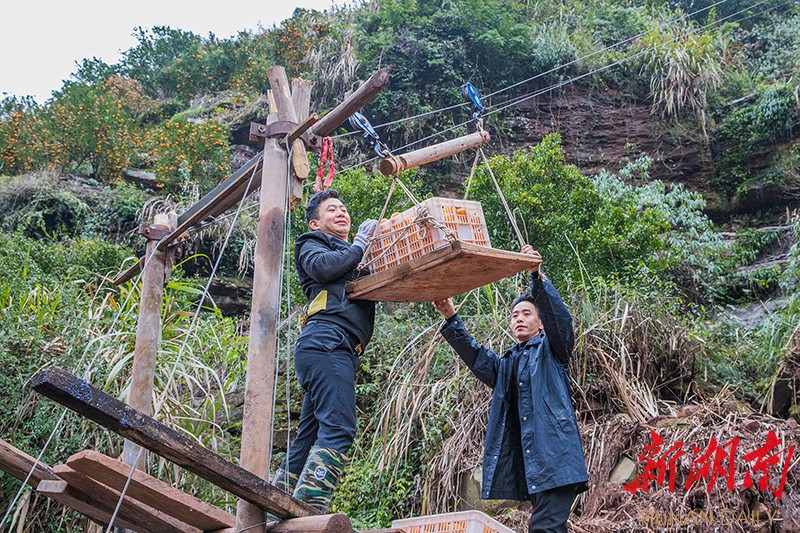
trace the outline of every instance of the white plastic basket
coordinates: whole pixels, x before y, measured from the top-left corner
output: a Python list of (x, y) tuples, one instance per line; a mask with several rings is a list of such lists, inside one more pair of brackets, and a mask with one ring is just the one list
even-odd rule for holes
[(514, 531), (478, 510), (466, 511), (402, 519), (392, 521), (392, 528), (401, 529), (408, 533), (514, 533)]

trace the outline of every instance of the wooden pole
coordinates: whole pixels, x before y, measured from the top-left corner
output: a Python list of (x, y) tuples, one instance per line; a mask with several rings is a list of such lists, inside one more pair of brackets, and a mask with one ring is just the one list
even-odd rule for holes
[(491, 138), (488, 132), (482, 130), (471, 134), (401, 155), (382, 159), (380, 165), (380, 170), (384, 175), (391, 176), (396, 175), (405, 170), (433, 162), (488, 143)]
[(265, 529), (269, 533), (350, 533), (353, 531), (350, 519), (345, 514), (331, 514), (327, 515), (323, 515), (295, 518), (282, 521)]
[[(269, 475), (269, 458), (272, 444), (271, 433), (277, 329), (280, 311), (280, 275), (287, 195), (287, 151), (279, 145), (279, 138), (267, 138), (265, 142), (257, 237), (255, 252), (252, 305), (250, 324), (241, 445), (240, 466), (265, 480)], [(297, 122), (284, 67), (271, 67), (268, 72), (279, 120)], [(261, 509), (242, 499), (237, 504), (237, 530), (248, 528), (249, 533), (264, 533), (264, 514)]]
[(324, 137), (328, 135), (351, 116), (352, 114), (360, 109), (375, 97), (388, 83), (390, 67), (384, 67), (376, 72), (361, 86), (337, 106), (317, 122), (310, 130), (313, 136)]
[[(145, 265), (142, 277), (142, 285), (131, 381), (127, 402), (132, 407), (149, 416), (153, 414), (153, 394), (155, 369), (161, 334), (161, 312), (164, 288), (167, 276), (168, 254), (173, 253), (170, 248), (159, 250), (157, 246), (162, 236), (174, 230), (167, 215), (159, 214), (154, 217), (154, 224), (142, 229), (142, 233), (148, 237), (145, 258)], [(134, 466), (141, 470), (146, 470), (146, 451), (139, 452), (141, 448), (130, 441), (125, 440), (123, 452), (123, 463)]]

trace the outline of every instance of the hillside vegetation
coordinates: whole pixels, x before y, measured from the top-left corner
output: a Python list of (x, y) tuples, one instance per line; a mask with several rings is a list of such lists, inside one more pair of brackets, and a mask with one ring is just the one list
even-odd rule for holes
[[(13, 95), (0, 101), (0, 337), (2, 438), (34, 456), (46, 447), (42, 460), (52, 465), (87, 447), (118, 456), (122, 440), (42, 399), (27, 387), (33, 373), (49, 365), (59, 365), (124, 399), (131, 369), (140, 286), (137, 279), (117, 288), (109, 281), (144, 251), (135, 229), (159, 211), (184, 211), (258, 150), (244, 142), (250, 121), (266, 119), (269, 66), (282, 65), (290, 75), (314, 80), (312, 110), (327, 111), (381, 66), (392, 66), (390, 85), (363, 111), (396, 153), (466, 133), (474, 128), (460, 86), (470, 80), (486, 103), (485, 126), (492, 134), (489, 165), (477, 166), (468, 197), (482, 202), (494, 248), (516, 250), (519, 246), (488, 171), (494, 173), (528, 240), (544, 255), (544, 268), (574, 312), (578, 344), (571, 365), (575, 399), (591, 469), (592, 490), (580, 499), (573, 523), (614, 529), (603, 520), (637, 531), (632, 509), (682, 505), (678, 494), (648, 500), (607, 485), (611, 470), (623, 456), (636, 457), (649, 428), (686, 420), (689, 406), (701, 435), (726, 434), (752, 418), (798, 443), (800, 359), (800, 143), (800, 8), (791, 0), (658, 1), (374, 0), (321, 12), (299, 9), (279, 26), (220, 39), (166, 27), (134, 30), (138, 41), (114, 66), (86, 58), (47, 103)], [(332, 510), (348, 513), (356, 527), (386, 527), (396, 518), (477, 505), (465, 493), (480, 461), (489, 395), (437, 337), (439, 318), (429, 304), (380, 304), (374, 340), (362, 357), (357, 387), (360, 436)], [(162, 310), (163, 338), (156, 379), (159, 418), (234, 462), (238, 458), (249, 321), (247, 312), (257, 214), (251, 197), (241, 212), (221, 218), (188, 242), (167, 286)], [(338, 171), (335, 182), (357, 223), (380, 212), (391, 183), (373, 169), (372, 148), (344, 127), (333, 134)], [(280, 461), (299, 414), (301, 391), (291, 368), (291, 342), (299, 333), (298, 309), (305, 303), (295, 275), (283, 293), (273, 465)], [(512, 344), (506, 325), (508, 303), (528, 282), (521, 274), (456, 298), (474, 335), (498, 351)], [(74, 531), (86, 528), (82, 518), (33, 493), (16, 498), (21, 483), (0, 474), (3, 531)], [(472, 152), (401, 176), (417, 197), (465, 195)], [(782, 502), (762, 492), (745, 497), (715, 493), (710, 504), (781, 510), (785, 531), (800, 527), (798, 473), (792, 470)], [(232, 496), (155, 457), (150, 473), (234, 512)], [(541, 111), (572, 102), (591, 132), (565, 131)], [(524, 523), (526, 508), (486, 508), (511, 525)], [(685, 153), (703, 153), (702, 164), (651, 148), (659, 142), (673, 143)], [(609, 110), (647, 110), (622, 128)], [(290, 239), (305, 231), (303, 212), (292, 213)], [(410, 206), (402, 194), (394, 193), (389, 213)], [(650, 142), (630, 143), (637, 127)]]

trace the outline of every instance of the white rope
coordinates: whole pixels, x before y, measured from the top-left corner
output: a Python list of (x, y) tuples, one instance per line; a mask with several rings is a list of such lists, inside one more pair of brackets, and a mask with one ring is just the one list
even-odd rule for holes
[(519, 241), (521, 247), (524, 247), (526, 243), (517, 225), (516, 219), (507, 202), (500, 186), (492, 170), (488, 159), (480, 147), (479, 151), (484, 161), (495, 186), (502, 203), (506, 211), (507, 215)]

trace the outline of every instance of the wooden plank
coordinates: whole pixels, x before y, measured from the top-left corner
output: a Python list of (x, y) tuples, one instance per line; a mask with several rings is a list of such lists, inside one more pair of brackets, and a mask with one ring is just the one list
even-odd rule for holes
[[(49, 498), (78, 512), (105, 527), (107, 526), (113, 513), (113, 509), (99, 502), (91, 496), (78, 490), (62, 480), (42, 480), (35, 490)], [(136, 524), (118, 516), (115, 520), (115, 525), (134, 531), (147, 533)]]
[(456, 241), (423, 256), (383, 271), (362, 278), (347, 285), (347, 296), (351, 299), (361, 299), (378, 301), (417, 302), (433, 301), (451, 297), (499, 280), (535, 266), (536, 262), (530, 255), (495, 249)]
[[(138, 524), (136, 530), (157, 533), (202, 533), (203, 530), (189, 525), (130, 497), (126, 494), (121, 503), (118, 515), (126, 521)], [(82, 492), (90, 495), (95, 500), (113, 511), (120, 499), (120, 492), (74, 470), (67, 465), (59, 465), (54, 467), (56, 474), (70, 485)]]
[[(49, 480), (58, 481), (58, 477), (49, 466), (41, 462), (37, 462), (35, 458), (9, 444), (0, 438), (0, 470), (21, 481), (28, 479), (27, 484), (34, 488), (36, 488), (42, 480)], [(33, 467), (33, 471), (29, 478), (28, 475)]]
[(479, 147), (489, 142), (491, 138), (488, 132), (482, 130), (474, 133), (431, 146), (427, 146), (418, 150), (382, 159), (380, 165), (380, 171), (387, 176), (396, 175), (405, 170), (421, 166), (460, 153), (469, 149)]
[(230, 462), (162, 423), (145, 415), (60, 368), (51, 367), (36, 374), (32, 379), (31, 385), (33, 389), (128, 439), (164, 457), (238, 497), (247, 500), (279, 518), (290, 518), (320, 514), (303, 502), (295, 499), (256, 475)]
[[(129, 497), (188, 524), (203, 530), (218, 529), (235, 526), (235, 519), (233, 515), (222, 510), (153, 477), (137, 469), (132, 477), (126, 493)], [(130, 476), (130, 467), (122, 462), (92, 450), (86, 450), (73, 455), (65, 463), (74, 470), (120, 492)]]

